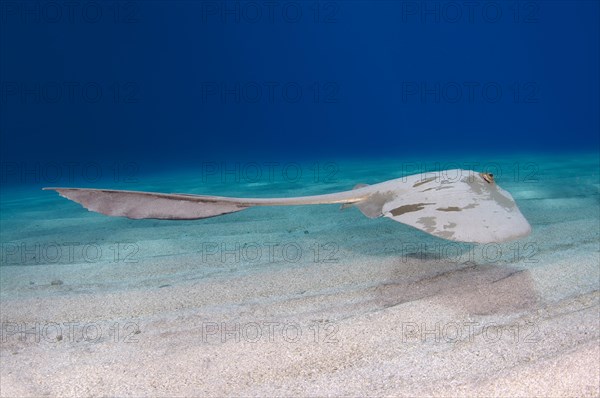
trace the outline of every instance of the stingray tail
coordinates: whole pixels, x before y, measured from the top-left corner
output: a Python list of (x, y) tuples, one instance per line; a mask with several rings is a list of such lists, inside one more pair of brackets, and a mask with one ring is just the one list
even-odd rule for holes
[(46, 190), (55, 190), (61, 196), (80, 204), (88, 210), (106, 215), (127, 217), (133, 219), (154, 219), (187, 220), (207, 218), (240, 211), (255, 206), (273, 206), (342, 203), (354, 203), (366, 199), (350, 191), (332, 194), (291, 198), (237, 198), (180, 194), (169, 194), (135, 191), (76, 188), (42, 188)]

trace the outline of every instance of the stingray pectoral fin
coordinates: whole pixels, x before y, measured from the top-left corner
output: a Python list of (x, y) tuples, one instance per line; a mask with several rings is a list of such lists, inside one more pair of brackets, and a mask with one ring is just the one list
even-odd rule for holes
[(179, 194), (167, 194), (147, 192), (76, 188), (43, 188), (57, 191), (61, 196), (80, 204), (88, 210), (111, 216), (121, 216), (133, 219), (163, 219), (180, 220), (201, 219), (244, 210), (250, 206), (234, 200), (229, 200), (225, 198)]
[(394, 220), (414, 227), (438, 237), (455, 241), (479, 243), (501, 242), (513, 240), (527, 236), (531, 231), (530, 225), (521, 213), (511, 195), (496, 184), (487, 181), (479, 175), (472, 173), (463, 173), (463, 177), (452, 180), (437, 179), (421, 186), (417, 186), (408, 193), (383, 205), (383, 215)]

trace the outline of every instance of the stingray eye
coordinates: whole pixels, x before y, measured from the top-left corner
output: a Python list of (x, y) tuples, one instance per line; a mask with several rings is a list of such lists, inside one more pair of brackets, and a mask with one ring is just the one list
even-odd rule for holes
[(495, 183), (494, 182), (494, 178), (492, 173), (480, 173), (481, 177), (487, 182), (491, 184)]

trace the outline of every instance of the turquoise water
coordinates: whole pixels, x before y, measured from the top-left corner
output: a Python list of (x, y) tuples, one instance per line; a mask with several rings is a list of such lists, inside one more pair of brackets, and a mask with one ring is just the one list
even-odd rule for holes
[[(71, 271), (77, 272), (76, 265), (100, 263), (117, 267), (134, 260), (137, 265), (163, 258), (175, 259), (179, 256), (202, 255), (203, 251), (221, 251), (221, 245), (236, 251), (236, 245), (250, 245), (253, 251), (226, 255), (226, 262), (216, 254), (207, 256), (198, 269), (185, 271), (201, 275), (273, 266), (295, 266), (309, 260), (338, 262), (358, 256), (445, 259), (449, 261), (518, 263), (527, 266), (543, 266), (542, 255), (558, 255), (566, 251), (598, 252), (600, 214), (599, 156), (595, 152), (586, 154), (521, 156), (408, 161), (367, 159), (363, 160), (338, 160), (327, 162), (280, 162), (276, 164), (236, 162), (200, 165), (194, 169), (134, 176), (131, 182), (107, 179), (98, 181), (64, 181), (73, 185), (138, 190), (247, 197), (297, 196), (327, 193), (351, 189), (356, 183), (375, 183), (406, 175), (443, 169), (462, 168), (493, 172), (499, 185), (511, 193), (533, 228), (531, 236), (519, 242), (502, 244), (500, 254), (494, 245), (488, 253), (473, 250), (474, 245), (447, 242), (387, 219), (368, 219), (355, 209), (340, 210), (338, 205), (256, 208), (211, 219), (187, 221), (132, 220), (108, 217), (90, 212), (52, 192), (38, 190), (41, 185), (60, 185), (63, 181), (39, 181), (35, 184), (15, 185), (2, 189), (2, 267), (74, 265)], [(302, 261), (288, 261), (280, 253), (265, 261), (269, 248), (268, 243), (302, 242)]]

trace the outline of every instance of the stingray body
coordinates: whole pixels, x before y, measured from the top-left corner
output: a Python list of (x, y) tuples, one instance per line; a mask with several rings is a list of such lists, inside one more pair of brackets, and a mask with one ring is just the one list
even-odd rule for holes
[(89, 210), (111, 216), (121, 216), (133, 219), (158, 219), (181, 220), (200, 219), (231, 213), (258, 206), (284, 206), (330, 204), (341, 204), (345, 207), (354, 206), (369, 218), (384, 217), (406, 224), (438, 237), (455, 241), (480, 243), (501, 242), (517, 239), (528, 235), (531, 230), (530, 225), (521, 213), (511, 195), (496, 184), (491, 174), (457, 169), (433, 173), (408, 176), (372, 185), (358, 185), (352, 190), (322, 195), (281, 198), (242, 198), (99, 189), (73, 188), (43, 188), (57, 191), (60, 195), (76, 202)]

